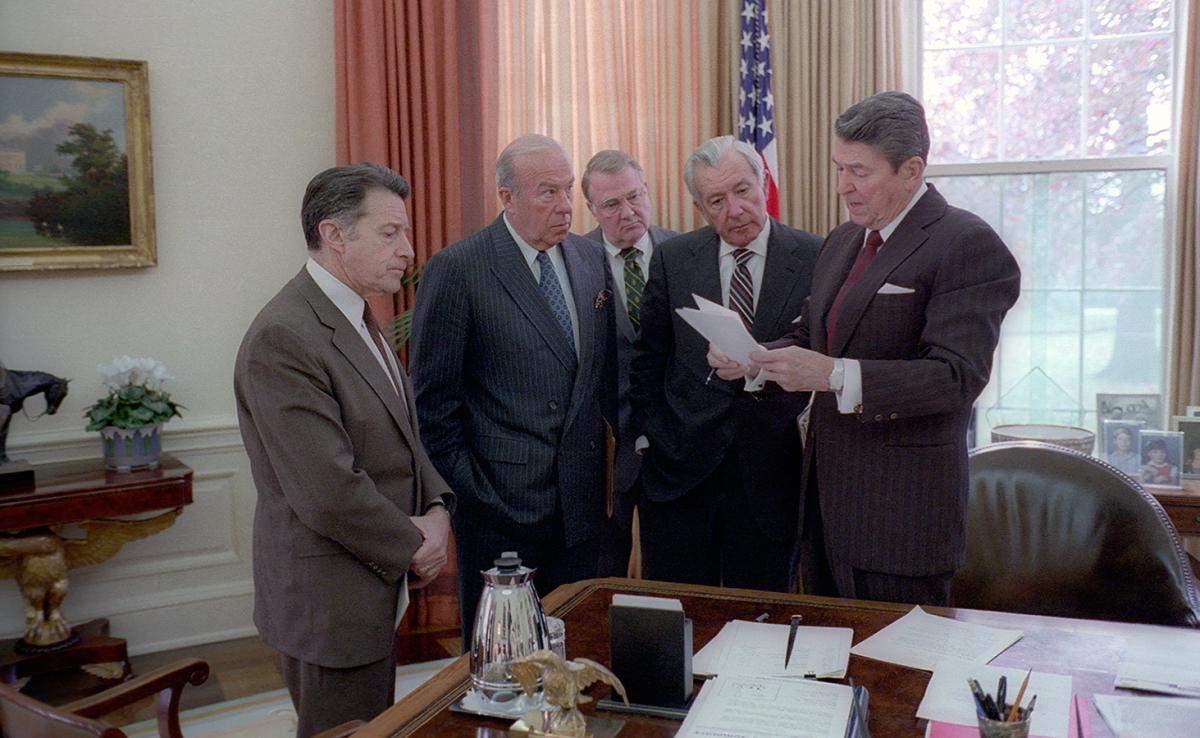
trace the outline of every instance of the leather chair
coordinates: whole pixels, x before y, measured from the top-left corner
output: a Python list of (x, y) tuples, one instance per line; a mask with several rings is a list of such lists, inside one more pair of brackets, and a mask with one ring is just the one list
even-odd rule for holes
[(1160, 504), (1135, 480), (1099, 459), (1065, 448), (1034, 442), (1005, 442), (982, 447), (971, 453), (966, 562), (952, 580), (951, 606), (1116, 621), (1200, 627), (1200, 601), (1195, 578), (1180, 538)]
[(156, 696), (158, 732), (162, 738), (182, 738), (179, 722), (179, 700), (185, 684), (201, 685), (209, 676), (208, 663), (198, 659), (184, 659), (134, 678), (93, 696), (57, 707), (40, 702), (5, 684), (0, 684), (0, 738), (125, 738), (126, 734), (119, 729), (103, 722), (99, 718), (147, 697)]

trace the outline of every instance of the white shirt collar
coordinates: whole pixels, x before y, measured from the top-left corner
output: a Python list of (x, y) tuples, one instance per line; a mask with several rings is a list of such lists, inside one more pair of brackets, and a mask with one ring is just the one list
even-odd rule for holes
[[(649, 253), (652, 244), (650, 237), (649, 229), (647, 228), (643, 235), (631, 248), (635, 248), (643, 255)], [(606, 250), (611, 257), (623, 256), (622, 250), (618, 247), (612, 244), (602, 232), (603, 243)]]
[(356, 328), (363, 324), (363, 319), (365, 300), (350, 288), (334, 276), (310, 256), (305, 265), (308, 272), (318, 286), (322, 291), (346, 317), (350, 324)]
[[(767, 245), (772, 225), (772, 221), (769, 217), (759, 233), (745, 248), (750, 251), (764, 258), (766, 257)], [(722, 238), (720, 241), (720, 247), (719, 258), (723, 258), (727, 255), (731, 254), (738, 248), (729, 244)]]
[(923, 181), (904, 209), (891, 221), (880, 230), (881, 237), (885, 243), (902, 221), (920, 199), (928, 190), (928, 185)]
[[(526, 261), (528, 266), (532, 269), (534, 263), (540, 251), (529, 244), (518, 234), (509, 221), (505, 212), (504, 217), (504, 223), (511, 236), (519, 248)], [(549, 255), (557, 245), (546, 250)]]

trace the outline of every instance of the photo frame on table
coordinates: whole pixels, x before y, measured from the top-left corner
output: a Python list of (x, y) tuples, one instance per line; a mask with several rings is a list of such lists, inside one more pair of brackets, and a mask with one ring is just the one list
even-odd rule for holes
[(1142, 485), (1181, 488), (1181, 474), (1183, 455), (1184, 433), (1176, 431), (1142, 430), (1139, 434), (1141, 461), (1138, 478)]
[(156, 260), (147, 63), (143, 61), (0, 52), (0, 271), (27, 271), (155, 266)]
[(1145, 423), (1145, 429), (1151, 430), (1162, 429), (1161, 394), (1110, 394), (1098, 393), (1096, 396), (1098, 424), (1105, 420), (1137, 420)]
[(1103, 420), (1099, 455), (1103, 460), (1132, 477), (1138, 480), (1141, 463), (1139, 436), (1146, 423), (1139, 420)]
[(1172, 429), (1183, 433), (1183, 445), (1181, 469), (1181, 475), (1183, 479), (1200, 479), (1200, 417), (1192, 416), (1174, 416), (1172, 420)]

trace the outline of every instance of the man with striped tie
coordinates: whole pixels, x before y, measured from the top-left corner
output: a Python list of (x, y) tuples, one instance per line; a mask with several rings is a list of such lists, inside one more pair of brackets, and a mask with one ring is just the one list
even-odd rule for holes
[(787, 334), (809, 293), (814, 262), (821, 242), (815, 235), (786, 226), (767, 216), (764, 169), (759, 155), (750, 144), (725, 136), (708, 140), (685, 163), (684, 177), (696, 207), (709, 225), (666, 241), (655, 249), (641, 307), (641, 333), (632, 362), (630, 398), (638, 446), (644, 450), (639, 520), (645, 575), (651, 579), (785, 591), (791, 586), (790, 558), (795, 538), (802, 456), (796, 420), (808, 401), (806, 394), (781, 392), (774, 384), (750, 393), (741, 379), (729, 381), (714, 376), (707, 362), (708, 342), (674, 313), (676, 308), (695, 305), (693, 294), (727, 306), (739, 313), (751, 334), (762, 344)]
[(590, 211), (600, 225), (585, 236), (604, 245), (615, 287), (616, 348), (618, 380), (619, 420), (612, 478), (612, 505), (600, 554), (599, 572), (601, 576), (623, 576), (627, 574), (632, 542), (632, 519), (640, 488), (638, 479), (642, 458), (634, 451), (634, 437), (631, 431), (631, 409), (628, 401), (629, 369), (634, 343), (640, 331), (640, 306), (653, 250), (660, 243), (678, 233), (650, 224), (651, 201), (643, 169), (628, 153), (616, 150), (602, 150), (594, 155), (586, 167), (580, 183)]

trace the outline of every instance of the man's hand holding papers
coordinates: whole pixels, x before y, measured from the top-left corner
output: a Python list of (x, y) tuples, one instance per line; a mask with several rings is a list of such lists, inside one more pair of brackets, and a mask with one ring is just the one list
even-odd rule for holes
[(757, 369), (751, 366), (750, 353), (764, 351), (765, 347), (758, 343), (748, 331), (740, 316), (734, 311), (693, 293), (697, 308), (679, 308), (675, 311), (709, 342), (708, 362), (719, 377), (728, 381), (745, 377), (747, 392), (761, 389), (763, 382)]

